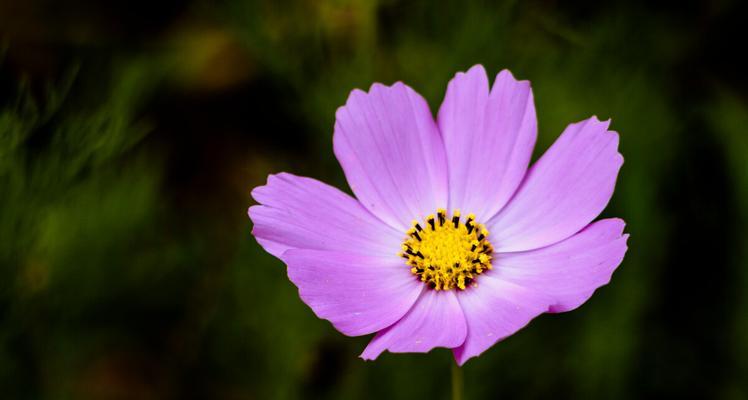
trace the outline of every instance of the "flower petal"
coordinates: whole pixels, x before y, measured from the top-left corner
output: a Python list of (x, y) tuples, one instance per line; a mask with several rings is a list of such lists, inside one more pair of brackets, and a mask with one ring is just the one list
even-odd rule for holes
[(399, 82), (390, 87), (374, 83), (368, 93), (358, 90), (352, 91), (345, 105), (337, 110), (334, 139), (334, 151), (344, 171), (349, 184), (358, 199), (375, 215), (390, 225), (403, 231), (407, 230), (411, 221), (415, 219), (420, 220), (440, 207), (447, 207), (447, 176), (443, 144), (428, 105), (422, 97), (403, 83)]
[(604, 208), (612, 196), (618, 172), (624, 160), (617, 150), (619, 138), (616, 132), (608, 131), (609, 121), (600, 122), (595, 116), (587, 120), (569, 125), (560, 137), (532, 167), (517, 192), (504, 209), (486, 224), (491, 234), (491, 240), (497, 252), (523, 251), (547, 246), (569, 237), (590, 223)]
[(350, 336), (356, 336), (372, 333), (388, 327), (397, 321), (413, 306), (425, 286), (410, 273), (408, 268), (396, 257), (375, 257), (346, 253), (326, 251), (293, 249), (285, 252), (282, 259), (288, 264), (288, 277), (299, 289), (300, 296), (305, 303), (310, 306), (318, 317), (329, 320), (341, 332)]
[(461, 345), (465, 339), (467, 331), (464, 315), (453, 291), (437, 291), (426, 288), (411, 310), (399, 321), (385, 330), (379, 332), (372, 340), (361, 355), (364, 360), (375, 360), (383, 351), (388, 350), (393, 353), (414, 352), (427, 352), (436, 347), (454, 348)]
[(597, 288), (608, 283), (613, 272), (623, 259), (626, 252), (628, 235), (623, 234), (625, 223), (620, 219), (605, 219), (594, 223), (570, 238), (556, 244), (536, 250), (515, 253), (497, 254), (495, 258), (493, 276), (550, 295), (553, 299), (549, 312), (562, 312), (575, 309), (589, 299)]
[(354, 253), (395, 256), (400, 249), (403, 235), (370, 214), (359, 202), (335, 188), (313, 179), (292, 175), (285, 172), (275, 175), (269, 175), (267, 185), (255, 188), (252, 192), (252, 197), (262, 205), (250, 206), (249, 215), (254, 224), (253, 234), (266, 251), (280, 258), (285, 250), (292, 248), (345, 251)]
[(478, 286), (459, 292), (457, 297), (463, 310), (468, 327), (468, 333), (463, 345), (453, 351), (458, 364), (462, 365), (470, 358), (478, 355), (489, 348), (497, 342), (513, 334), (531, 321), (536, 316), (546, 311), (551, 299), (547, 296), (535, 290), (526, 288), (494, 277), (489, 274), (483, 274), (476, 279)]
[(444, 140), (449, 172), (449, 208), (475, 213), (479, 221), (486, 221), (502, 208), (515, 192), (526, 172), (536, 139), (537, 125), (532, 90), (528, 81), (517, 81), (507, 69), (499, 73), (490, 92), (486, 70), (480, 65), (476, 65), (466, 73), (458, 73), (449, 84), (445, 97), (438, 114), (438, 124)]

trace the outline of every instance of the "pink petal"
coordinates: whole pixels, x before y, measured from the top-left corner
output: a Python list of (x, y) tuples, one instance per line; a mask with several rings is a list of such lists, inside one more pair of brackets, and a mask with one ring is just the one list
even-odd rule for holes
[(486, 70), (480, 65), (476, 65), (466, 73), (458, 73), (449, 84), (446, 95), (438, 114), (438, 124), (444, 139), (449, 171), (449, 208), (460, 208), (465, 213), (475, 213), (479, 221), (487, 221), (505, 205), (519, 185), (526, 172), (536, 139), (537, 125), (532, 90), (528, 81), (517, 81), (507, 69), (499, 73), (490, 92)]
[(427, 352), (436, 347), (454, 348), (461, 345), (465, 339), (467, 331), (465, 318), (453, 291), (437, 291), (429, 289), (425, 289), (411, 310), (399, 321), (385, 330), (379, 332), (372, 340), (361, 355), (364, 360), (375, 360), (383, 351), (388, 350), (393, 353), (414, 352)]
[(329, 320), (338, 330), (347, 335), (354, 336), (372, 333), (388, 327), (397, 321), (409, 310), (425, 287), (397, 257), (375, 257), (346, 253), (325, 251), (292, 249), (285, 252), (282, 259), (288, 264), (288, 277), (299, 289), (300, 296), (305, 303), (310, 306), (318, 317)]
[(514, 197), (487, 225), (497, 252), (523, 251), (547, 246), (569, 237), (590, 223), (604, 208), (612, 196), (618, 172), (624, 160), (618, 150), (618, 133), (608, 130), (609, 121), (600, 122), (595, 116), (587, 120), (569, 125), (560, 137), (532, 167)]
[(488, 349), (497, 342), (513, 334), (538, 315), (546, 311), (555, 312), (569, 311), (579, 306), (587, 300), (597, 288), (607, 283), (616, 267), (620, 264), (627, 249), (626, 242), (628, 235), (623, 235), (624, 222), (619, 219), (607, 219), (593, 223), (577, 234), (559, 243), (540, 249), (515, 253), (499, 253), (495, 255), (492, 270), (475, 279), (479, 286), (458, 293), (458, 299), (463, 309), (468, 325), (468, 335), (463, 346), (453, 351), (459, 365)]
[(421, 220), (438, 208), (447, 206), (447, 185), (446, 164), (443, 145), (438, 130), (425, 100), (408, 86), (399, 82), (390, 87), (374, 83), (368, 93), (358, 90), (352, 91), (345, 105), (337, 110), (334, 139), (334, 151), (357, 198), (375, 215), (392, 226), (405, 231), (413, 219)]
[(626, 243), (628, 235), (622, 235), (625, 224), (622, 219), (606, 219), (593, 223), (572, 237), (553, 245), (540, 249), (515, 253), (496, 254), (492, 276), (550, 295), (553, 299), (550, 312), (564, 312), (576, 308), (588, 300), (597, 288), (608, 283), (613, 272), (622, 261), (627, 249)]
[(458, 293), (458, 299), (465, 315), (468, 327), (468, 334), (463, 345), (453, 351), (458, 364), (462, 365), (470, 358), (478, 355), (499, 341), (513, 334), (527, 324), (536, 316), (546, 311), (552, 299), (538, 291), (520, 286), (516, 284), (498, 279), (488, 274), (483, 274), (476, 279), (478, 286)]
[(404, 233), (398, 232), (369, 213), (359, 202), (335, 188), (310, 178), (300, 177), (286, 173), (269, 176), (267, 185), (258, 187), (252, 191), (252, 197), (262, 205), (251, 206), (248, 213), (254, 224), (253, 234), (266, 251), (280, 258), (285, 250), (296, 248), (342, 251), (363, 254), (395, 256), (400, 249)]

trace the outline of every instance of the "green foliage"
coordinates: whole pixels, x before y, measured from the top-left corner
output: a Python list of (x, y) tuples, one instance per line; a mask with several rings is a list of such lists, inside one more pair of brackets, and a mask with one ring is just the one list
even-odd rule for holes
[[(33, 23), (54, 44), (68, 39), (75, 64), (65, 59), (62, 77), (48, 84), (40, 77), (18, 78), (0, 106), (0, 387), (3, 398), (218, 398), (440, 399), (448, 397), (451, 354), (442, 348), (429, 354), (383, 355), (374, 363), (356, 359), (369, 338), (346, 338), (304, 306), (280, 261), (264, 252), (252, 238), (246, 213), (251, 188), (264, 182), (267, 174), (285, 170), (347, 188), (330, 146), (335, 112), (353, 88), (402, 80), (424, 95), (435, 113), (452, 74), (481, 62), (492, 73), (508, 67), (518, 78), (532, 80), (539, 121), (537, 158), (569, 123), (594, 115), (612, 119), (625, 160), (613, 199), (604, 215), (626, 219), (630, 250), (613, 280), (580, 309), (564, 315), (545, 315), (464, 367), (466, 398), (613, 398), (706, 396), (729, 399), (744, 398), (748, 392), (748, 337), (746, 251), (748, 218), (747, 107), (743, 94), (707, 79), (693, 85), (684, 70), (701, 57), (701, 32), (660, 13), (621, 3), (569, 9), (555, 2), (479, 1), (453, 2), (374, 0), (283, 2), (252, 0), (197, 1), (162, 32), (113, 33), (89, 20), (79, 29), (44, 30), (55, 16)], [(5, 58), (24, 43), (10, 41)], [(135, 9), (136, 14), (158, 15), (158, 10)]]
[[(141, 66), (134, 65), (116, 72), (116, 84), (106, 90), (104, 101), (92, 107), (73, 109), (65, 102), (79, 74), (74, 69), (62, 82), (47, 89), (41, 101), (34, 100), (26, 83), (19, 85), (17, 98), (0, 112), (0, 229), (1, 298), (4, 310), (3, 325), (11, 329), (0, 331), (0, 367), (11, 369), (0, 372), (1, 382), (6, 388), (28, 371), (14, 368), (11, 359), (18, 350), (18, 341), (34, 340), (25, 336), (38, 329), (54, 331), (59, 327), (54, 320), (72, 318), (95, 307), (116, 290), (127, 290), (126, 286), (110, 284), (113, 278), (141, 286), (145, 273), (127, 262), (131, 249), (123, 245), (148, 232), (158, 208), (158, 177), (141, 156), (126, 160), (134, 148), (148, 132), (148, 127), (135, 120), (135, 113), (147, 89), (145, 75), (153, 72)], [(56, 339), (66, 339), (61, 333)], [(57, 343), (46, 343), (54, 348)]]

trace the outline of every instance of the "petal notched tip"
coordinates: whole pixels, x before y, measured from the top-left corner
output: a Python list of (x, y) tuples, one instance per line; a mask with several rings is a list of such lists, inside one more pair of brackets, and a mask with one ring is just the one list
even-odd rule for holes
[(279, 173), (269, 174), (265, 184), (256, 187), (251, 190), (250, 195), (256, 202), (260, 204), (264, 204), (267, 200), (263, 200), (268, 193), (271, 189), (270, 187), (279, 183), (289, 181), (289, 179), (304, 179), (304, 178), (285, 172), (277, 172)]
[(259, 214), (264, 206), (260, 205), (252, 205), (247, 209), (247, 214), (249, 218), (252, 223), (251, 234), (259, 244), (258, 235), (262, 236), (262, 231), (258, 226), (256, 222), (258, 217), (258, 212)]
[(337, 108), (336, 114), (346, 107), (352, 100), (356, 100), (362, 97), (377, 93), (394, 89), (402, 90), (403, 89), (407, 89), (414, 90), (409, 86), (401, 81), (397, 81), (389, 85), (379, 82), (375, 82), (371, 84), (368, 90), (366, 90), (359, 88), (355, 88), (350, 92), (345, 104)]
[(600, 119), (596, 114), (594, 114), (589, 118), (588, 117), (587, 121), (593, 121), (597, 123), (601, 123), (605, 125), (606, 130), (612, 122), (612, 118), (608, 118), (604, 120)]
[(623, 157), (618, 150), (620, 140), (620, 136), (618, 132), (613, 130), (608, 130), (613, 119), (600, 120), (595, 114), (589, 118), (569, 125), (566, 129), (574, 132), (573, 137), (588, 140), (602, 139), (608, 142), (606, 146), (611, 147), (616, 154), (613, 159), (615, 163), (619, 166), (623, 163)]
[(369, 346), (367, 346), (358, 357), (365, 361), (373, 361), (377, 359), (386, 349), (377, 349), (376, 351), (372, 350)]
[(497, 79), (500, 78), (507, 78), (513, 80), (513, 81), (517, 81), (516, 79), (509, 69), (502, 69), (497, 75)]
[[(263, 208), (263, 206), (259, 204), (258, 204), (250, 206), (247, 210), (247, 214), (251, 221), (255, 222), (254, 221), (256, 217), (258, 212)], [(253, 233), (254, 235), (254, 231), (255, 227), (253, 226), (252, 234)]]
[(251, 221), (252, 218), (253, 208), (254, 207), (258, 207), (258, 205), (253, 205), (247, 208), (247, 214)]
[(388, 85), (378, 82), (373, 83), (370, 87), (368, 92), (371, 94), (377, 92), (395, 89), (399, 90), (406, 89), (410, 89), (410, 87), (401, 81), (397, 81), (392, 84)]
[(600, 120), (595, 114), (593, 116), (578, 122), (570, 124), (570, 126), (578, 127), (580, 131), (585, 131), (583, 130), (588, 129), (592, 132), (607, 131), (609, 126), (611, 122), (611, 119), (604, 120)]
[(472, 81), (477, 81), (478, 84), (485, 82), (486, 90), (488, 90), (488, 76), (486, 71), (482, 64), (476, 64), (466, 71), (457, 72), (448, 84), (447, 90), (449, 91), (451, 87), (459, 85), (461, 81), (467, 80)]
[(334, 134), (343, 129), (338, 122), (346, 117), (344, 113), (350, 113), (350, 107), (369, 103), (372, 96), (378, 96), (390, 93), (402, 93), (408, 96), (417, 95), (416, 91), (402, 81), (397, 81), (390, 85), (377, 82), (371, 84), (368, 90), (357, 88), (353, 89), (349, 94), (344, 105), (337, 107), (335, 114), (336, 118)]
[(509, 69), (503, 69), (498, 73), (494, 82), (498, 82), (502, 80), (508, 80), (516, 84), (530, 88), (531, 84), (530, 80), (518, 80)]
[(481, 64), (476, 64), (473, 66), (465, 72), (464, 73), (460, 72), (456, 75), (462, 74), (470, 76), (482, 76), (487, 77), (487, 72), (483, 65)]
[(606, 222), (612, 226), (612, 227), (616, 228), (610, 231), (616, 233), (615, 237), (616, 236), (621, 236), (626, 226), (626, 224), (624, 220), (620, 218), (614, 217), (615, 218), (611, 218), (601, 221), (602, 222)]
[(589, 118), (578, 122), (570, 124), (570, 126), (578, 127), (580, 134), (587, 132), (587, 134), (591, 137), (597, 133), (607, 136), (605, 137), (612, 142), (615, 149), (618, 150), (619, 140), (619, 135), (617, 131), (609, 130), (612, 119), (600, 120), (595, 114)]

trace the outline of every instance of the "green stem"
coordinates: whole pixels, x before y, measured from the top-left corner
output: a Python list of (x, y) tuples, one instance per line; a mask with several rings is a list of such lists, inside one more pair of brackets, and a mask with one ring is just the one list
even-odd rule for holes
[(455, 362), (453, 362), (451, 370), (452, 390), (452, 400), (462, 400), (463, 386), (463, 375), (462, 370), (459, 365)]

